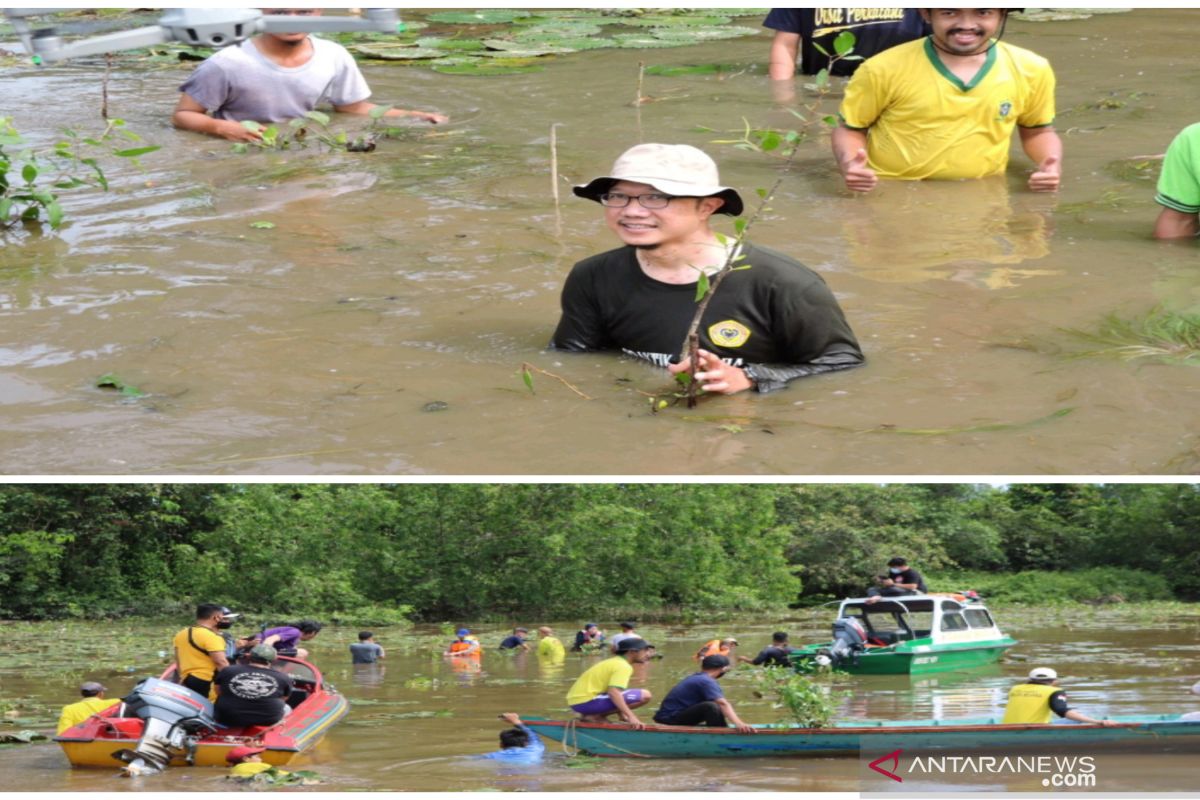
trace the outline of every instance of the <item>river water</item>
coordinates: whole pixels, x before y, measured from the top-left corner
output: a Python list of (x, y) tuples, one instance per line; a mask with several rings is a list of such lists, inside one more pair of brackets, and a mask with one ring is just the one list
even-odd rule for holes
[[(347, 649), (357, 630), (332, 626), (311, 642), (312, 659), (351, 701), (351, 712), (316, 749), (292, 765), (317, 771), (325, 780), (321, 790), (610, 790), (614, 787), (638, 791), (858, 791), (864, 788), (856, 759), (601, 760), (572, 767), (558, 743), (548, 742), (546, 763), (536, 768), (514, 768), (471, 757), (496, 749), (503, 711), (565, 719), (564, 693), (578, 675), (601, 657), (568, 653), (564, 664), (541, 663), (535, 654), (507, 654), (495, 649), (509, 628), (487, 623), (472, 627), (486, 647), (477, 668), (440, 657), (451, 637), (430, 625), (407, 630), (375, 629), (388, 657), (377, 665), (351, 666)], [(1160, 610), (1088, 609), (1046, 612), (1014, 607), (995, 614), (1003, 629), (1020, 641), (1002, 665), (922, 677), (861, 677), (835, 686), (848, 694), (841, 702), (838, 719), (950, 719), (1001, 713), (1008, 689), (1037, 664), (1057, 667), (1072, 705), (1091, 715), (1175, 713), (1200, 708), (1200, 699), (1188, 693), (1200, 648), (1200, 609), (1175, 605)], [(161, 671), (157, 650), (168, 646), (175, 627), (128, 622), (67, 628), (51, 623), (5, 625), (2, 629), (12, 651), (0, 661), (0, 680), (6, 700), (20, 699), (20, 726), (45, 731), (82, 680), (99, 679), (118, 697), (142, 676)], [(56, 745), (42, 743), (0, 750), (0, 772), (11, 791), (218, 791), (231, 789), (221, 770), (178, 768), (153, 778), (130, 781), (102, 769), (71, 769)], [(690, 655), (713, 636), (736, 635), (742, 654), (753, 656), (777, 628), (790, 631), (794, 643), (827, 640), (830, 609), (771, 621), (740, 619), (716, 625), (648, 625), (640, 631), (664, 656), (636, 672), (632, 685), (647, 688), (660, 700), (677, 680), (695, 669)], [(1098, 791), (1195, 791), (1194, 754), (1140, 754), (1095, 753)], [(727, 695), (746, 721), (766, 724), (783, 718), (753, 691), (753, 667), (742, 665), (722, 680)], [(1041, 790), (1016, 778), (992, 787), (1009, 791)], [(568, 644), (578, 622), (550, 623)], [(63, 647), (47, 654), (44, 642), (59, 639)], [(943, 782), (922, 787), (931, 791), (955, 788)], [(655, 701), (640, 714), (648, 721), (657, 705)], [(531, 629), (543, 621), (522, 620)]]
[[(1132, 319), (1159, 307), (1183, 311), (1199, 301), (1196, 247), (1151, 242), (1153, 184), (1136, 156), (1161, 154), (1175, 133), (1196, 119), (1194, 37), (1199, 11), (1155, 9), (1067, 22), (1010, 24), (1008, 39), (1050, 57), (1059, 77), (1059, 126), (1067, 145), (1067, 179), (1060, 197), (1034, 196), (1023, 189), (1028, 165), (1018, 151), (1008, 177), (960, 184), (889, 184), (866, 199), (842, 191), (822, 132), (805, 144), (752, 239), (791, 253), (823, 274), (839, 297), (870, 359), (865, 369), (806, 380), (774, 395), (708, 399), (696, 412), (649, 413), (646, 396), (667, 386), (659, 370), (611, 355), (567, 357), (542, 351), (558, 318), (558, 292), (572, 262), (614, 245), (596, 205), (571, 197), (568, 185), (604, 173), (620, 150), (641, 140), (691, 143), (716, 155), (725, 181), (749, 195), (774, 183), (780, 159), (710, 142), (737, 137), (744, 123), (794, 128), (794, 118), (772, 98), (764, 72), (768, 35), (654, 51), (597, 50), (560, 57), (539, 73), (481, 79), (376, 63), (363, 65), (378, 100), (446, 111), (452, 124), (383, 143), (374, 154), (232, 153), (227, 143), (171, 130), (168, 119), (184, 69), (121, 62), (111, 76), (109, 109), (163, 149), (144, 158), (145, 173), (123, 164), (112, 171), (113, 192), (69, 195), (61, 234), (17, 236), (0, 249), (0, 401), (5, 419), (1, 468), (8, 474), (1191, 474), (1200, 466), (1196, 373), (1184, 366), (1070, 355), (1092, 347), (1065, 330), (1093, 331), (1108, 314)], [(101, 70), (94, 59), (36, 70), (9, 66), (0, 72), (0, 106), (31, 139), (47, 141), (61, 125), (89, 131), (97, 118)], [(639, 60), (652, 64), (726, 63), (756, 67), (722, 76), (647, 77), (643, 92), (657, 100), (633, 106)], [(556, 123), (562, 207), (558, 216), (551, 195), (549, 137)], [(108, 372), (146, 393), (133, 399), (94, 386)], [(520, 378), (525, 361), (562, 379), (534, 372), (534, 395)]]

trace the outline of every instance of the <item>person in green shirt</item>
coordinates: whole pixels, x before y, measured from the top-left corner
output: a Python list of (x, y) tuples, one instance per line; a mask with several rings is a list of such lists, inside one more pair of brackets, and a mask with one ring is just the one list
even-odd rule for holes
[(1172, 239), (1191, 238), (1200, 235), (1200, 122), (1185, 128), (1173, 141), (1167, 151), (1157, 189), (1155, 201), (1163, 207), (1157, 220), (1154, 234), (1157, 239)]
[(651, 693), (644, 689), (628, 689), (629, 681), (633, 673), (633, 665), (646, 662), (649, 657), (647, 650), (651, 645), (639, 638), (624, 639), (618, 645), (617, 654), (593, 666), (584, 672), (568, 691), (567, 703), (586, 722), (605, 722), (610, 715), (618, 714), (622, 720), (639, 730), (646, 727), (632, 711), (652, 701)]

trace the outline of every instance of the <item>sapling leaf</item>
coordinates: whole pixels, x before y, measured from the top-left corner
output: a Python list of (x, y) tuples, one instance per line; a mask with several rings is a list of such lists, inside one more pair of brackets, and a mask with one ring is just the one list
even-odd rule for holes
[(522, 380), (531, 393), (535, 393), (534, 389), (532, 373), (527, 367), (522, 367)]
[(831, 57), (831, 54), (822, 46), (813, 40), (812, 45), (818, 52), (827, 57)]
[(58, 229), (63, 221), (64, 213), (57, 201), (52, 200), (51, 202), (45, 205), (48, 223), (52, 229)]
[(323, 125), (328, 125), (330, 121), (330, 117), (322, 112), (313, 110), (305, 113), (304, 117)]
[(22, 177), (27, 184), (32, 184), (36, 179), (39, 173), (37, 167), (31, 163), (27, 163), (22, 170)]
[(708, 294), (710, 287), (708, 276), (705, 272), (701, 271), (697, 283), (695, 302), (700, 302)]
[(113, 151), (113, 155), (125, 158), (135, 158), (161, 149), (160, 144)]
[(263, 126), (255, 120), (244, 120), (239, 123), (246, 129), (255, 132), (259, 132), (263, 130)]
[(768, 190), (762, 187), (755, 189), (756, 194), (761, 198), (766, 199), (768, 192)]
[(746, 219), (740, 218), (734, 221), (734, 225), (735, 231), (740, 238), (743, 235), (746, 229), (748, 223)]
[(833, 44), (835, 53), (839, 56), (845, 57), (852, 51), (856, 43), (856, 37), (851, 31), (843, 31), (834, 39)]

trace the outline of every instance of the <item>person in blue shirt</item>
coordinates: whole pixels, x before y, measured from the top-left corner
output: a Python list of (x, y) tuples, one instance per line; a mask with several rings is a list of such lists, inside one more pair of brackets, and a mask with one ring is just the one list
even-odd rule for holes
[(524, 651), (528, 651), (529, 647), (526, 641), (528, 637), (528, 629), (521, 627), (515, 627), (512, 635), (503, 640), (500, 644), (498, 649), (505, 650), (514, 650), (519, 649)]
[(515, 712), (502, 713), (499, 718), (514, 726), (501, 732), (499, 736), (501, 749), (497, 751), (480, 756), (480, 758), (518, 764), (537, 764), (541, 762), (545, 748), (539, 736), (524, 725)]
[(756, 729), (739, 718), (730, 702), (725, 698), (718, 681), (731, 667), (731, 661), (724, 655), (708, 655), (701, 661), (701, 670), (683, 679), (668, 693), (653, 718), (656, 723), (663, 725), (726, 727), (733, 726), (741, 733), (755, 733)]

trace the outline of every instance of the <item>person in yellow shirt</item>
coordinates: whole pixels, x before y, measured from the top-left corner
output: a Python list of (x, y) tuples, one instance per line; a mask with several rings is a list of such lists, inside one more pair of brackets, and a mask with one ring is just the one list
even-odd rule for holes
[(1057, 687), (1057, 672), (1050, 668), (1041, 667), (1031, 670), (1027, 682), (1011, 688), (1002, 724), (1045, 724), (1051, 722), (1052, 714), (1084, 724), (1097, 724), (1107, 727), (1120, 725), (1116, 720), (1096, 720), (1068, 706), (1065, 692)]
[(537, 650), (537, 654), (540, 658), (544, 658), (554, 662), (560, 662), (564, 660), (565, 656), (565, 648), (562, 642), (558, 638), (553, 635), (553, 629), (547, 626), (543, 626), (538, 629), (539, 639)]
[(647, 689), (627, 689), (635, 665), (649, 660), (648, 643), (639, 638), (624, 639), (618, 644), (617, 654), (592, 666), (579, 677), (567, 693), (567, 702), (571, 709), (580, 714), (582, 722), (605, 722), (608, 716), (617, 715), (636, 729), (643, 730), (645, 726), (632, 711), (649, 703), (653, 697)]
[[(231, 749), (226, 756), (226, 762), (232, 765), (228, 777), (245, 779), (273, 769), (273, 765), (263, 762), (261, 754), (267, 748), (251, 746), (241, 746)], [(288, 776), (289, 772), (282, 770), (276, 769), (276, 774), (280, 776)]]
[(105, 699), (106, 688), (98, 682), (90, 681), (82, 684), (80, 690), (83, 700), (68, 705), (63, 708), (57, 725), (56, 734), (60, 735), (66, 730), (84, 721), (90, 717), (119, 703), (120, 699)]
[(178, 680), (184, 686), (206, 697), (210, 695), (212, 681), (216, 672), (229, 665), (226, 653), (227, 641), (217, 632), (224, 615), (224, 607), (216, 604), (202, 604), (197, 607), (195, 624), (180, 631), (173, 639), (175, 662), (178, 668)]
[(1063, 142), (1052, 127), (1055, 115), (1055, 76), (1047, 60), (1031, 52), (999, 41), (1010, 9), (921, 9), (932, 30), (930, 37), (896, 46), (866, 61), (849, 81), (840, 111), (841, 124), (832, 135), (833, 152), (848, 190), (867, 193), (876, 187), (879, 178), (963, 180), (1002, 174), (1006, 171), (1013, 128), (1017, 130), (1024, 150), (1036, 166), (1028, 184), (1033, 191), (1057, 191), (1061, 182)]

